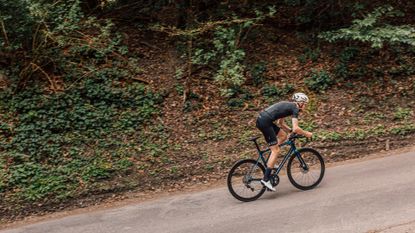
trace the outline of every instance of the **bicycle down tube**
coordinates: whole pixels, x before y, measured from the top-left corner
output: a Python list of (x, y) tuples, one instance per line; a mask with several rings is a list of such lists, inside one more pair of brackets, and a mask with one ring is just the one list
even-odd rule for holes
[[(297, 151), (296, 147), (293, 142), (289, 141), (286, 141), (279, 146), (282, 147), (286, 145), (290, 145), (290, 149), (284, 157), (283, 159), (278, 166), (278, 167), (275, 173), (273, 174), (275, 175), (279, 174), (279, 173), (285, 164), (292, 154), (295, 154), (296, 156), (299, 160), (303, 168), (306, 169), (307, 166), (301, 156)], [(258, 164), (260, 160), (261, 159), (265, 167), (269, 158), (269, 156), (266, 160), (264, 157), (264, 154), (269, 151), (271, 150), (268, 148), (262, 151), (261, 151), (258, 146), (257, 148), (259, 155), (259, 159), (258, 157), (257, 162)]]

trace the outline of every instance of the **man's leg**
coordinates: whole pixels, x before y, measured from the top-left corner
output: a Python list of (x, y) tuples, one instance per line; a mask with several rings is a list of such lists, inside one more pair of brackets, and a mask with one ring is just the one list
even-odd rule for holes
[[(286, 141), (287, 136), (286, 133), (274, 124), (272, 124), (273, 132), (273, 136), (270, 137), (275, 145), (269, 146), (271, 153), (270, 157), (267, 163), (267, 168), (271, 169), (274, 168), (275, 164), (276, 164), (278, 155), (280, 151), (279, 145)], [(279, 138), (278, 139), (278, 140), (275, 139)]]
[(280, 151), (279, 145), (285, 142), (287, 138), (287, 134), (282, 130), (279, 130), (277, 137), (278, 137), (278, 144), (273, 146), (268, 147), (271, 149), (271, 154), (269, 159), (267, 163), (267, 167), (266, 172), (264, 177), (264, 181), (268, 181), (269, 180), (269, 176), (272, 169), (275, 165), (277, 161), (278, 155)]
[(271, 154), (267, 162), (266, 167), (266, 168), (263, 180), (261, 180), (261, 183), (267, 187), (269, 189), (273, 191), (276, 191), (269, 180), (272, 169), (277, 160), (277, 157), (279, 152), (279, 148), (277, 139), (277, 135), (279, 130), (279, 128), (270, 122), (262, 122), (265, 124), (261, 124), (261, 120), (257, 121), (257, 126), (259, 130), (263, 133), (265, 139), (268, 144), (271, 151)]
[(280, 145), (286, 141), (288, 137), (286, 132), (282, 130), (279, 130), (278, 134), (277, 135), (278, 141), (278, 145)]
[(274, 146), (270, 146), (271, 154), (268, 160), (267, 165), (264, 176), (263, 180), (261, 180), (261, 184), (262, 183), (269, 189), (273, 191), (276, 191), (276, 189), (274, 188), (269, 180), (270, 178), (271, 172), (277, 160), (277, 156), (278, 156), (280, 150), (278, 145), (272, 145)]
[(274, 145), (269, 147), (271, 151), (271, 154), (269, 159), (267, 163), (267, 168), (268, 168), (272, 169), (276, 163), (278, 155), (280, 151), (280, 149), (278, 145)]

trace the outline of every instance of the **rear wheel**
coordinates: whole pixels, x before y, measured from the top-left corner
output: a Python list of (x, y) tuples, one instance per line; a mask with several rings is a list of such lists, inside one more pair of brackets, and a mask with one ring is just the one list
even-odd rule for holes
[(316, 150), (309, 148), (302, 148), (298, 150), (298, 155), (293, 154), (290, 158), (287, 165), (287, 175), (291, 183), (297, 188), (303, 190), (308, 190), (312, 189), (318, 185), (321, 181), (324, 175), (325, 171), (325, 166), (324, 161), (322, 157)]
[(238, 200), (246, 202), (253, 201), (257, 199), (265, 192), (265, 188), (260, 181), (264, 177), (265, 169), (263, 165), (255, 160), (251, 159), (247, 159), (236, 162), (231, 169), (228, 174), (227, 181), (228, 188), (231, 194)]

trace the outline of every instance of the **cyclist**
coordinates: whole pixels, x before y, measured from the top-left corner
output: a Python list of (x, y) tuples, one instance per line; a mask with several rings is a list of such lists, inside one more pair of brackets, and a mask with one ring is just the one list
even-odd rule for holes
[[(271, 151), (271, 154), (268, 160), (264, 177), (260, 182), (270, 190), (276, 191), (269, 180), (272, 169), (276, 163), (277, 157), (280, 151), (279, 145), (286, 141), (288, 133), (294, 133), (303, 135), (309, 138), (312, 138), (312, 133), (301, 129), (298, 124), (298, 117), (300, 112), (304, 110), (309, 99), (304, 93), (295, 93), (292, 97), (292, 101), (281, 101), (270, 106), (261, 112), (258, 117), (256, 123), (256, 127), (262, 132)], [(292, 125), (293, 129), (290, 129), (283, 119), (288, 116), (292, 116)], [(272, 122), (277, 121), (277, 126)]]

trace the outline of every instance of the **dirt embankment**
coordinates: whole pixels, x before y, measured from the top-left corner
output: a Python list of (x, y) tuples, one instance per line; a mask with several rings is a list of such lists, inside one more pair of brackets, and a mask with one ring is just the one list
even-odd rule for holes
[[(190, 187), (200, 187), (223, 182), (230, 166), (239, 159), (256, 156), (255, 149), (246, 139), (254, 135), (259, 135), (254, 123), (258, 112), (273, 102), (288, 98), (293, 91), (303, 91), (310, 95), (311, 101), (308, 111), (302, 118), (301, 126), (315, 133), (316, 140), (306, 145), (318, 149), (329, 163), (365, 157), (376, 152), (396, 149), (415, 144), (415, 114), (413, 110), (415, 103), (414, 92), (415, 76), (401, 77), (392, 76), (374, 77), (365, 76), (336, 83), (330, 89), (317, 93), (309, 90), (304, 81), (313, 69), (333, 70), (338, 61), (331, 54), (332, 46), (322, 45), (317, 60), (303, 63), (298, 60), (308, 45), (294, 34), (281, 33), (277, 30), (266, 31), (267, 35), (244, 46), (248, 54), (247, 67), (261, 60), (267, 65), (262, 86), (253, 86), (251, 74), (247, 72), (247, 82), (241, 88), (252, 97), (246, 99), (242, 105), (236, 107), (229, 103), (229, 99), (223, 97), (212, 79), (212, 71), (203, 68), (191, 77), (191, 90), (195, 97), (189, 104), (189, 108), (184, 110), (182, 90), (186, 81), (176, 72), (186, 66), (175, 46), (161, 35), (150, 38), (156, 46), (147, 46), (145, 34), (128, 29), (123, 29), (129, 36), (128, 42), (132, 52), (140, 56), (140, 66), (143, 70), (140, 79), (146, 80), (151, 88), (164, 95), (160, 118), (154, 119), (154, 124), (163, 130), (151, 133), (156, 141), (150, 146), (163, 148), (158, 156), (144, 153), (137, 161), (139, 169), (128, 177), (123, 177), (119, 179), (139, 183), (133, 188), (128, 186), (124, 188), (110, 189), (102, 193), (92, 193), (67, 202), (42, 206), (32, 206), (17, 212), (13, 210), (13, 206), (7, 206), (6, 215), (1, 216), (1, 221), (10, 221), (34, 214), (40, 214), (95, 205), (99, 203), (122, 199), (137, 198), (146, 198), (163, 193), (167, 194)], [(293, 84), (293, 89), (284, 96), (264, 96), (263, 91), (266, 87), (282, 88), (285, 84)], [(267, 39), (278, 37), (278, 43)]]

